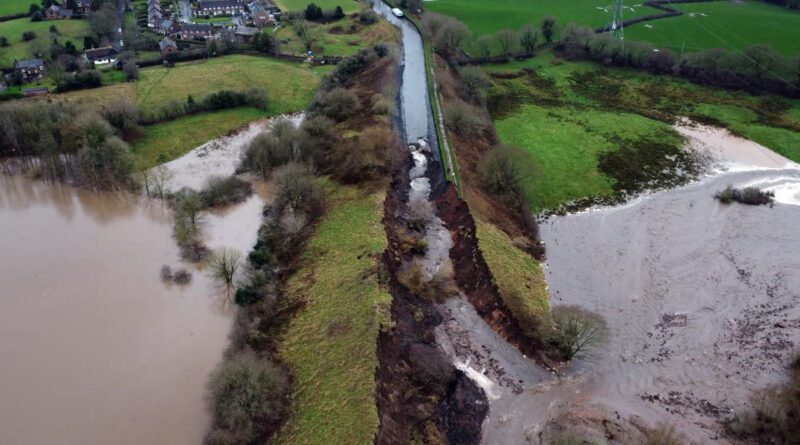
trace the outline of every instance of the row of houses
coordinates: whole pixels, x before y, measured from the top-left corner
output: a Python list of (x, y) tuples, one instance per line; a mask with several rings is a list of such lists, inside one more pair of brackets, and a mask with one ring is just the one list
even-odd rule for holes
[(198, 5), (195, 11), (195, 16), (230, 16), (243, 14), (245, 5), (244, 0), (201, 0)]
[(43, 15), (45, 19), (52, 20), (69, 19), (76, 15), (82, 16), (90, 12), (92, 3), (91, 0), (74, 0), (73, 4), (74, 8), (72, 9), (55, 4), (53, 4), (43, 10)]

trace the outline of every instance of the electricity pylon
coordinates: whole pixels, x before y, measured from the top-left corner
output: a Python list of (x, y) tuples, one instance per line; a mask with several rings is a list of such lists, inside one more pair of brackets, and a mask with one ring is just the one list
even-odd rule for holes
[(620, 45), (624, 47), (624, 27), (623, 10), (624, 6), (623, 4), (623, 0), (615, 0), (611, 24), (611, 32), (614, 37), (620, 41)]

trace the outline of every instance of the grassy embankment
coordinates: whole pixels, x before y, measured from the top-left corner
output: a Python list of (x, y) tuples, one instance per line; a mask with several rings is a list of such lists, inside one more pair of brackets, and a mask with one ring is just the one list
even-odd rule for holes
[[(399, 32), (394, 26), (383, 20), (371, 25), (362, 24), (351, 16), (349, 16), (341, 20), (326, 24), (309, 23), (320, 39), (311, 47), (315, 54), (329, 56), (351, 56), (366, 46), (382, 41), (393, 40), (392, 36)], [(291, 25), (279, 28), (275, 36), (281, 40), (281, 51), (285, 53), (306, 54), (305, 46)]]
[[(21, 13), (28, 13), (30, 4), (35, 2), (31, 0), (3, 0), (0, 4), (0, 16), (4, 16), (13, 15)], [(34, 3), (39, 4), (38, 1)]]
[(279, 350), (282, 357), (293, 371), (295, 380), (291, 415), (275, 442), (279, 444), (362, 444), (371, 443), (378, 425), (377, 410), (374, 395), (374, 372), (378, 363), (375, 348), (377, 335), (382, 325), (388, 323), (391, 297), (380, 278), (381, 255), (387, 244), (382, 221), (384, 191), (370, 192), (358, 188), (339, 185), (323, 179), (330, 207), (301, 256), (302, 267), (287, 283), (287, 305), (301, 300), (306, 304), (291, 322), (282, 340)]
[[(639, 24), (625, 27), (625, 40), (653, 42), (657, 46), (689, 51), (711, 48), (743, 49), (749, 46), (762, 43), (771, 45), (775, 50), (786, 55), (793, 55), (800, 51), (800, 11), (795, 11), (753, 0), (736, 1), (716, 1), (672, 5), (686, 13), (682, 16)], [(428, 10), (453, 16), (465, 23), (472, 30), (473, 35), (492, 34), (504, 28), (518, 29), (527, 23), (538, 24), (543, 16), (553, 15), (563, 27), (570, 22), (593, 27), (602, 27), (610, 22), (610, 2), (601, 0), (574, 0), (570, 1), (552, 0), (511, 0), (491, 2), (480, 0), (438, 0), (424, 3)], [(663, 12), (649, 7), (627, 5), (623, 15), (626, 20), (646, 15), (657, 14)]]
[(276, 0), (276, 4), (283, 11), (301, 11), (305, 10), (309, 3), (314, 3), (325, 11), (334, 9), (338, 6), (340, 6), (346, 14), (358, 11), (360, 7), (358, 0), (280, 0)]
[[(556, 208), (569, 201), (586, 197), (608, 197), (614, 194), (616, 185), (629, 179), (625, 165), (600, 164), (604, 154), (618, 152), (620, 146), (642, 144), (649, 140), (664, 143), (672, 149), (681, 145), (681, 140), (669, 126), (677, 116), (689, 116), (707, 122), (711, 121), (729, 128), (736, 133), (760, 143), (793, 160), (800, 160), (800, 101), (759, 97), (701, 87), (678, 79), (619, 69), (602, 69), (593, 64), (564, 62), (545, 55), (528, 61), (487, 67), (486, 72), (514, 72), (522, 68), (531, 68), (536, 73), (513, 79), (493, 79), (490, 102), (501, 142), (519, 146), (528, 150), (537, 166), (538, 173), (525, 184), (530, 206), (536, 211)], [(646, 155), (645, 149), (635, 153)]]
[(252, 88), (261, 88), (267, 91), (269, 105), (266, 111), (244, 108), (199, 114), (145, 127), (143, 136), (133, 144), (133, 150), (145, 165), (153, 165), (158, 161), (170, 160), (209, 140), (228, 133), (260, 118), (301, 111), (309, 105), (321, 81), (321, 76), (330, 69), (326, 67), (312, 68), (308, 66), (259, 57), (232, 55), (201, 62), (179, 64), (174, 68), (157, 67), (141, 69), (139, 81), (128, 83), (120, 83), (99, 88), (65, 93), (53, 96), (57, 99), (101, 106), (122, 99), (133, 101), (145, 112), (151, 112), (173, 101), (185, 102), (190, 94), (198, 101), (212, 92), (226, 89), (240, 91)]
[[(78, 50), (82, 50), (84, 37), (89, 34), (89, 23), (85, 20), (62, 20), (33, 22), (28, 18), (0, 22), (0, 36), (8, 38), (10, 46), (5, 48), (0, 48), (0, 67), (12, 67), (15, 60), (31, 58), (36, 51), (47, 51), (54, 37), (62, 44), (69, 40), (75, 45)], [(32, 31), (36, 34), (36, 38), (30, 41), (23, 41), (22, 34), (27, 31)], [(51, 26), (56, 26), (59, 32), (51, 35), (49, 31)]]
[(550, 308), (546, 280), (541, 265), (528, 254), (515, 246), (511, 238), (497, 227), (489, 223), (482, 221), (479, 215), (475, 215), (478, 241), (485, 260), (491, 271), (502, 298), (504, 302), (524, 331), (532, 337), (536, 337), (536, 332), (529, 328), (539, 326), (547, 316)]

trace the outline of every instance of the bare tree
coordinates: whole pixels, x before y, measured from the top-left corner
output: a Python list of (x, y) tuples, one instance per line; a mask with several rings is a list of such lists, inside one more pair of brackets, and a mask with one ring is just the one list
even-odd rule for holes
[(551, 336), (551, 340), (562, 352), (567, 360), (586, 353), (598, 346), (605, 340), (608, 334), (607, 324), (601, 316), (578, 306), (566, 305), (553, 308), (551, 313), (555, 328)]
[(228, 296), (234, 287), (234, 279), (237, 271), (242, 263), (242, 256), (238, 250), (227, 248), (223, 248), (216, 251), (212, 254), (209, 266), (211, 277), (225, 286), (226, 293)]
[(545, 16), (542, 20), (540, 25), (542, 34), (544, 37), (547, 43), (551, 43), (555, 35), (556, 21), (555, 17), (549, 16)]
[(151, 171), (150, 175), (153, 191), (153, 193), (158, 195), (162, 200), (164, 197), (164, 193), (166, 185), (169, 181), (173, 178), (174, 174), (169, 168), (163, 165), (160, 165), (152, 170)]
[(533, 26), (529, 25), (525, 25), (522, 29), (520, 37), (520, 43), (526, 53), (533, 53), (536, 48), (539, 36), (538, 32)]
[(304, 45), (307, 51), (311, 51), (313, 46), (319, 39), (319, 35), (316, 28), (312, 26), (309, 22), (303, 20), (298, 22), (294, 26), (296, 32), (301, 41)]
[(517, 33), (515, 31), (508, 29), (504, 29), (497, 32), (496, 37), (498, 43), (501, 49), (502, 54), (507, 57), (511, 56), (514, 52), (516, 48), (517, 44), (519, 40)]
[(494, 41), (491, 35), (481, 35), (475, 42), (476, 49), (479, 56), (484, 59), (488, 59), (491, 55), (494, 47)]

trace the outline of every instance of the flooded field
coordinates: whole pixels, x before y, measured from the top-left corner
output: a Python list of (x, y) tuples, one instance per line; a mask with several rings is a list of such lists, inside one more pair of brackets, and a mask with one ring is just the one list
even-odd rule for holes
[(170, 235), (171, 215), (157, 202), (150, 203), (128, 194), (93, 193), (71, 187), (0, 175), (0, 282), (3, 288), (0, 304), (0, 434), (0, 443), (27, 445), (50, 443), (73, 444), (102, 443), (133, 444), (154, 443), (199, 444), (208, 423), (203, 397), (207, 375), (221, 358), (230, 322), (219, 296), (202, 273), (195, 271), (188, 287), (164, 286), (158, 275), (162, 264), (179, 266), (179, 253)]
[[(94, 193), (66, 185), (46, 183), (17, 176), (0, 175), (0, 277), (3, 288), (0, 304), (0, 432), (0, 443), (17, 445), (110, 443), (121, 444), (200, 444), (209, 422), (204, 396), (208, 374), (220, 360), (232, 319), (232, 308), (223, 291), (208, 278), (202, 267), (183, 263), (171, 234), (172, 214), (161, 201), (123, 193)], [(167, 164), (171, 177), (166, 188), (174, 191), (186, 186), (199, 190), (210, 176), (233, 174), (242, 148), (272, 121), (261, 121), (234, 135), (214, 140)], [(254, 245), (268, 193), (264, 184), (255, 183), (257, 192), (241, 204), (203, 214), (202, 239), (209, 249), (232, 248), (244, 254)], [(190, 285), (163, 284), (158, 273), (163, 264), (192, 271)]]

